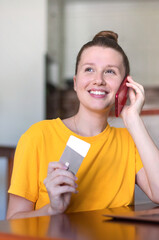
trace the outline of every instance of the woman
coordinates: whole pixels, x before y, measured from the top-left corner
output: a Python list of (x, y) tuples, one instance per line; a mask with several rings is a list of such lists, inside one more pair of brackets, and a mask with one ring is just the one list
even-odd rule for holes
[[(119, 87), (125, 76), (129, 75), (129, 63), (127, 57), (122, 49), (117, 42), (118, 34), (108, 31), (103, 31), (96, 35), (93, 40), (85, 44), (81, 49), (77, 57), (76, 68), (74, 79), (74, 87), (80, 102), (79, 109), (76, 115), (64, 120), (58, 119), (42, 121), (32, 126), (21, 138), (18, 144), (16, 152), (11, 185), (9, 190), (10, 196), (7, 218), (19, 218), (63, 213), (64, 211), (71, 212), (100, 209), (108, 207), (118, 207), (133, 204), (135, 181), (153, 202), (159, 203), (159, 151), (149, 136), (140, 117), (140, 113), (144, 103), (144, 89), (129, 76), (127, 84), (129, 91), (130, 104), (124, 107), (121, 113), (126, 129), (117, 129), (109, 126), (107, 120), (111, 109), (115, 101), (115, 95)], [(71, 134), (91, 144), (88, 154), (84, 159), (76, 176), (67, 170), (67, 167), (59, 162), (60, 157)]]

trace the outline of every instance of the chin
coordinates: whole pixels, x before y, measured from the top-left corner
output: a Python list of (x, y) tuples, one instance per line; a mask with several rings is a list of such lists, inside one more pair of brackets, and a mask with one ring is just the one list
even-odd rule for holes
[(102, 113), (106, 114), (108, 112), (109, 113), (111, 109), (110, 107), (106, 107), (100, 108), (102, 107), (98, 107), (92, 106), (94, 107), (88, 108), (93, 112), (97, 112), (95, 113), (104, 114)]

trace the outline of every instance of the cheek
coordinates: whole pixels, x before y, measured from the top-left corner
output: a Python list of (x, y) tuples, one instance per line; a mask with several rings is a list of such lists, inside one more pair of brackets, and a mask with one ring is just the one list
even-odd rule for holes
[(115, 91), (115, 92), (119, 89), (120, 83), (120, 81), (111, 81), (110, 84), (111, 89)]
[(85, 77), (80, 77), (82, 78), (78, 78), (76, 81), (76, 89), (78, 92), (78, 89), (82, 89), (87, 87), (89, 83), (88, 79)]

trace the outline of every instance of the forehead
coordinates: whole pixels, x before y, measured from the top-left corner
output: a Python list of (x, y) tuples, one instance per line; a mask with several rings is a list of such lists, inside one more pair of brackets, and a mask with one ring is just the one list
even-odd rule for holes
[(84, 50), (81, 56), (81, 57), (80, 61), (82, 65), (85, 62), (95, 62), (111, 64), (116, 64), (120, 65), (123, 64), (123, 58), (121, 54), (122, 53), (120, 53), (114, 49), (109, 47), (93, 46)]

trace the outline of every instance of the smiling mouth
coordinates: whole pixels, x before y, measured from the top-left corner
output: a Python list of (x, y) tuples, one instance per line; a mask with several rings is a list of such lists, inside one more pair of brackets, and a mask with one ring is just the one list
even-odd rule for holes
[(97, 96), (102, 96), (100, 97), (105, 96), (109, 93), (105, 91), (95, 90), (91, 90), (88, 92), (92, 95)]

